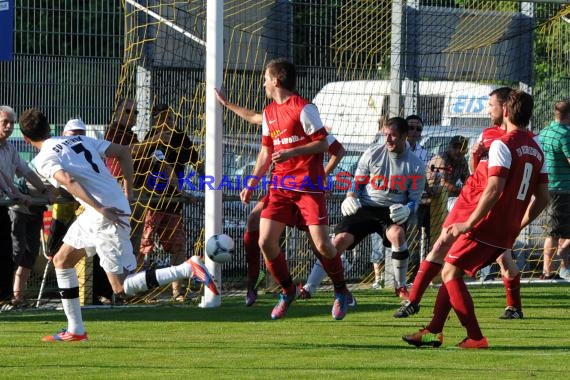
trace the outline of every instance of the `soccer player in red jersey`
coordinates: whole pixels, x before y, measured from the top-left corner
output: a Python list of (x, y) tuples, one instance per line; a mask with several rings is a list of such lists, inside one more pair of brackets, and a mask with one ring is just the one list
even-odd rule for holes
[[(467, 338), (458, 344), (458, 348), (488, 348), (488, 341), (482, 334), (475, 313), (473, 302), (463, 279), (464, 274), (472, 276), (481, 268), (490, 263), (511, 247), (521, 230), (540, 214), (547, 204), (549, 198), (547, 186), (548, 179), (544, 156), (535, 136), (530, 135), (526, 128), (532, 115), (533, 99), (529, 94), (519, 90), (512, 90), (503, 108), (503, 116), (507, 127), (505, 136), (492, 142), (489, 151), (487, 176), (473, 175), (465, 185), (469, 188), (462, 192), (455, 206), (468, 217), (447, 226), (442, 233), (451, 236), (455, 240), (446, 256), (442, 272), (443, 283), (436, 298), (433, 318), (428, 326), (416, 333), (403, 336), (403, 340), (415, 346), (428, 346), (439, 347), (443, 341), (442, 331), (450, 310), (454, 309), (461, 323), (467, 329)], [(505, 223), (505, 215), (509, 215), (509, 223)]]
[[(471, 182), (471, 186), (464, 186), (461, 192), (472, 192), (463, 194), (466, 198), (470, 199), (479, 197), (484, 188), (487, 174), (487, 163), (488, 153), (491, 143), (506, 134), (506, 127), (503, 123), (503, 106), (512, 90), (508, 87), (502, 87), (491, 91), (489, 102), (489, 113), (493, 126), (484, 130), (471, 151), (470, 164), (473, 173), (467, 181), (471, 181), (475, 178), (481, 179), (479, 184)], [(393, 316), (397, 318), (404, 318), (416, 313), (420, 310), (420, 302), (426, 289), (435, 276), (440, 273), (445, 255), (453, 242), (453, 238), (445, 233), (445, 228), (455, 222), (468, 220), (469, 210), (463, 207), (454, 207), (447, 217), (443, 225), (444, 229), (428, 255), (421, 263), (408, 298)], [(519, 319), (523, 317), (520, 290), (520, 271), (512, 258), (511, 251), (509, 248), (505, 253), (497, 258), (506, 292), (506, 309), (500, 317), (502, 319)]]
[[(243, 237), (244, 247), (246, 252), (247, 272), (247, 281), (246, 306), (251, 306), (257, 301), (257, 288), (266, 275), (260, 268), (260, 262), (261, 250), (258, 243), (259, 239), (259, 227), (261, 214), (266, 197), (264, 194), (259, 200), (247, 217), (247, 222)], [(243, 119), (253, 124), (261, 125), (263, 120), (263, 115), (252, 110), (229, 102), (221, 91), (217, 89), (215, 91), (218, 102)], [(341, 143), (331, 134), (327, 135), (329, 159), (324, 169), (326, 179), (337, 166), (345, 154), (345, 150)], [(356, 306), (356, 300), (349, 291), (348, 298), (348, 306)], [(320, 260), (320, 255), (308, 235), (311, 248), (316, 257)], [(301, 230), (308, 231), (307, 225), (296, 225), (290, 227), (296, 227)], [(303, 298), (304, 289), (299, 286), (299, 294), (296, 296)]]
[(332, 317), (337, 320), (343, 319), (346, 313), (348, 291), (346, 287), (341, 259), (329, 238), (328, 215), (325, 203), (324, 182), (323, 153), (328, 150), (327, 134), (316, 107), (295, 92), (296, 70), (294, 64), (284, 59), (275, 59), (267, 65), (264, 76), (264, 83), (266, 94), (273, 101), (264, 109), (262, 125), (262, 145), (252, 174), (249, 178), (246, 188), (240, 193), (241, 202), (248, 203), (262, 178), (272, 163), (274, 166), (270, 182), (265, 184), (270, 188), (261, 213), (259, 242), (268, 270), (282, 287), (279, 301), (271, 313), (271, 319), (279, 319), (285, 316), (290, 305), (296, 297), (296, 289), (291, 276), (284, 253), (279, 244), (279, 239), (286, 225), (307, 225), (312, 240), (320, 254), (323, 265), (334, 285), (335, 291), (335, 299), (332, 310)]

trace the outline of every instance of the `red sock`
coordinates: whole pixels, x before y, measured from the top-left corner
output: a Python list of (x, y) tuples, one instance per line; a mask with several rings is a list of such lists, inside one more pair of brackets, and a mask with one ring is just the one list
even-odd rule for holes
[(336, 292), (346, 291), (346, 285), (344, 275), (344, 269), (342, 264), (341, 255), (337, 254), (332, 260), (326, 257), (321, 255), (320, 259), (324, 269), (333, 283), (335, 291)]
[(415, 278), (413, 284), (409, 297), (409, 301), (414, 302), (420, 302), (426, 290), (430, 283), (433, 279), (442, 269), (442, 265), (437, 263), (426, 260), (423, 260), (421, 263)]
[(521, 275), (520, 272), (513, 279), (509, 279), (504, 276), (502, 278), (506, 293), (506, 300), (507, 306), (513, 307), (518, 310), (522, 310), (522, 305), (520, 291), (520, 279)]
[(272, 260), (267, 260), (265, 261), (268, 271), (272, 274), (275, 279), (281, 286), (285, 294), (289, 296), (295, 292), (295, 288), (291, 277), (286, 259), (282, 250), (277, 257)]
[[(434, 313), (430, 324), (426, 327), (430, 332), (435, 333), (439, 333), (443, 331), (443, 328), (448, 317), (449, 313), (451, 309), (451, 304), (449, 298), (449, 294), (445, 285), (446, 284), (442, 284), (438, 292), (435, 303), (434, 308)], [(415, 281), (414, 284), (415, 287)]]
[(462, 278), (457, 278), (449, 281), (445, 284), (449, 293), (449, 297), (451, 305), (455, 311), (462, 325), (466, 328), (468, 337), (475, 340), (479, 340), (483, 338), (475, 313), (473, 301)]
[(260, 269), (260, 259), (261, 251), (259, 245), (259, 230), (255, 231), (248, 231), (246, 230), (243, 237), (244, 248), (246, 252), (247, 274), (247, 279), (250, 284), (254, 284), (257, 279), (259, 275)]

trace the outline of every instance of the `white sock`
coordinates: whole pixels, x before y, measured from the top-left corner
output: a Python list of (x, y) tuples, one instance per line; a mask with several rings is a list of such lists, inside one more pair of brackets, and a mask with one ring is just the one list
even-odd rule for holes
[[(74, 334), (80, 335), (84, 334), (85, 330), (82, 318), (80, 302), (79, 298), (62, 298), (61, 300), (66, 317), (68, 322), (67, 331)], [(79, 282), (75, 268), (68, 269), (55, 269), (58, 286), (61, 290), (67, 290), (79, 287)]]
[(408, 264), (409, 258), (403, 259), (394, 259), (392, 256), (392, 263), (394, 270), (395, 288), (405, 287), (407, 284), (407, 276)]
[(185, 262), (179, 265), (163, 268), (156, 270), (156, 279), (160, 286), (165, 285), (177, 280), (188, 278), (192, 277), (192, 272), (191, 265)]
[(324, 269), (320, 260), (317, 260), (313, 266), (311, 271), (304, 286), (305, 290), (309, 291), (311, 294), (315, 294), (319, 285), (327, 275)]
[(124, 280), (123, 286), (125, 294), (130, 295), (134, 295), (140, 292), (144, 292), (148, 289), (146, 281), (146, 272), (140, 272), (129, 276)]
[[(186, 262), (179, 265), (158, 269), (154, 271), (154, 277), (159, 286), (165, 285), (177, 280), (191, 277), (193, 273), (191, 265)], [(127, 295), (132, 295), (149, 290), (149, 285), (146, 278), (148, 272), (144, 271), (127, 277), (124, 282), (124, 290)]]

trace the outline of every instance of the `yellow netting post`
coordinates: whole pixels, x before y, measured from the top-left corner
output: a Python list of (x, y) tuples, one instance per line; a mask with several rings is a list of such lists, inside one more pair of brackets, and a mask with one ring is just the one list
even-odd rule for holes
[(93, 296), (92, 292), (93, 286), (93, 257), (83, 257), (76, 266), (77, 273), (79, 281), (79, 295), (81, 306), (93, 304)]

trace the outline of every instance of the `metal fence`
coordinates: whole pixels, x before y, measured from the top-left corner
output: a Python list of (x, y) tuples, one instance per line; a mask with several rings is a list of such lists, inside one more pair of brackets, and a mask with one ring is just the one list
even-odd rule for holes
[[(133, 47), (125, 43), (126, 26), (124, 3), (114, 0), (95, 0), (86, 2), (26, 0), (16, 2), (15, 52), (13, 61), (0, 63), (0, 103), (12, 105), (19, 114), (28, 107), (38, 107), (44, 110), (56, 128), (61, 128), (69, 118), (80, 115), (87, 124), (106, 125), (111, 118), (118, 96), (134, 92), (135, 82), (123, 83), (128, 54)], [(389, 26), (392, 1), (362, 2), (314, 0), (282, 1), (255, 1), (250, 9), (273, 7), (259, 29), (268, 30), (264, 43), (284, 49), (297, 64), (299, 70), (298, 91), (310, 100), (329, 82), (360, 79), (373, 80), (389, 78), (390, 72)], [(526, 2), (531, 6), (534, 21), (532, 79), (536, 108), (532, 123), (533, 129), (538, 132), (551, 118), (553, 100), (570, 96), (570, 53), (566, 45), (568, 29), (563, 22), (549, 34), (539, 34), (554, 19), (567, 14), (568, 5), (561, 1)], [(200, 57), (191, 67), (153, 67), (152, 87), (156, 97), (170, 103), (181, 97), (196, 93), (204, 84), (204, 68), (195, 64), (204, 58)], [(241, 286), (245, 270), (245, 261), (241, 241), (247, 210), (240, 206), (227, 208), (225, 231), (235, 239), (238, 248), (235, 259), (223, 268), (223, 277), (233, 286)], [(250, 67), (242, 64), (241, 68), (228, 67), (227, 78), (231, 73), (233, 80), (256, 90), (246, 96), (239, 93), (241, 86), (229, 91), (228, 97), (242, 100), (241, 105), (260, 109), (265, 101), (262, 86), (262, 66)], [(287, 231), (287, 252), (299, 278), (305, 276), (313, 259), (302, 233)], [(370, 271), (368, 260), (371, 248), (368, 240), (354, 253), (349, 254), (352, 265), (349, 277), (351, 281), (365, 281)], [(199, 202), (185, 209), (188, 233), (188, 254), (194, 252), (197, 233), (202, 226), (203, 204)], [(203, 20), (204, 1), (149, 1), (143, 3), (154, 6), (177, 7), (178, 12), (194, 12), (192, 20)], [(417, 113), (425, 116), (428, 124), (434, 124), (444, 105), (441, 98), (419, 97)], [(251, 138), (250, 143), (258, 143), (256, 129), (232, 115), (227, 115), (225, 121), (228, 134), (236, 130)], [(459, 9), (462, 2), (433, 0), (429, 1), (403, 1), (404, 6)], [(520, 1), (475, 2), (473, 6), (487, 7), (486, 12), (521, 9)], [(189, 102), (186, 114), (197, 115), (188, 130), (199, 131), (202, 126), (201, 102)], [(329, 201), (334, 226), (339, 200), (334, 198)], [(233, 29), (250, 33), (256, 22), (243, 23)], [(38, 273), (33, 274), (30, 285), (31, 290), (37, 285)], [(282, 26), (283, 20), (290, 22), (285, 33), (274, 25)], [(254, 20), (255, 15), (245, 14), (245, 21)], [(371, 38), (381, 25), (381, 33), (375, 39)], [(289, 13), (281, 18), (279, 11), (284, 9)], [(234, 21), (234, 15), (228, 15), (228, 25)], [(226, 7), (241, 2), (227, 1)], [(361, 19), (351, 18), (357, 14), (364, 14)], [(273, 49), (264, 45), (264, 54)]]

